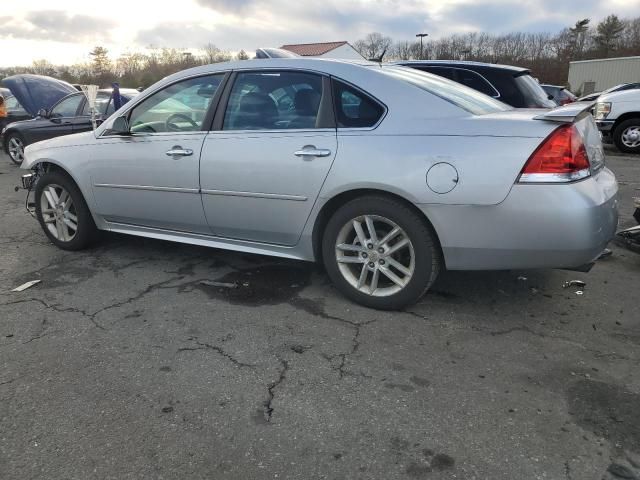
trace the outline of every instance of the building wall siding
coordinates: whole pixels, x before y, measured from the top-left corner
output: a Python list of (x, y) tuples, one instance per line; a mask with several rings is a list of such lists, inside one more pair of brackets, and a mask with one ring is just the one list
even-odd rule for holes
[(593, 91), (601, 91), (606, 89), (623, 83), (640, 82), (640, 57), (630, 57), (570, 62), (568, 83), (571, 90), (584, 95), (592, 92), (585, 92), (585, 84), (594, 83), (593, 87)]

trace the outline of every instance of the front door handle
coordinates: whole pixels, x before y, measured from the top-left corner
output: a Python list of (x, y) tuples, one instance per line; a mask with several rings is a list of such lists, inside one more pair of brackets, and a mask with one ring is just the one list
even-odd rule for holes
[(175, 146), (166, 152), (166, 156), (177, 157), (189, 156), (193, 155), (193, 149), (184, 149), (180, 146)]
[(294, 155), (305, 158), (308, 157), (325, 157), (331, 155), (331, 151), (328, 149), (319, 149), (312, 145), (308, 145), (299, 150), (295, 152), (294, 151)]

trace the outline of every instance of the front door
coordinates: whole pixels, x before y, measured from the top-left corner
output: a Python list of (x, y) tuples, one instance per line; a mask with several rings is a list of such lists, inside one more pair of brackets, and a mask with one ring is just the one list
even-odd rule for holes
[(91, 176), (98, 213), (111, 223), (149, 227), (183, 232), (210, 233), (204, 215), (199, 189), (199, 162), (201, 149), (210, 123), (210, 106), (224, 74), (190, 78), (168, 86), (137, 104), (127, 114), (131, 132), (129, 136), (106, 135), (99, 139), (95, 157), (90, 162)]
[(215, 236), (283, 245), (295, 245), (299, 238), (336, 154), (337, 142), (329, 90), (329, 79), (317, 74), (297, 71), (263, 71), (237, 73), (230, 93), (220, 130), (208, 134), (204, 143), (201, 160), (201, 180), (202, 200), (209, 225)]
[(54, 106), (48, 114), (47, 118), (41, 118), (36, 121), (38, 126), (30, 131), (30, 143), (52, 138), (73, 133), (73, 123), (78, 113), (79, 108), (84, 98), (83, 93), (77, 93), (66, 97)]

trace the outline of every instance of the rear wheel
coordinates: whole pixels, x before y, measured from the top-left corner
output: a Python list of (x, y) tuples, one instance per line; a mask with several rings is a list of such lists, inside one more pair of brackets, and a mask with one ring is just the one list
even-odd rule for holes
[(60, 172), (48, 172), (37, 181), (35, 195), (36, 215), (43, 230), (52, 243), (64, 250), (80, 250), (86, 248), (96, 238), (97, 230), (89, 209), (80, 191), (74, 182), (66, 175)]
[(626, 153), (640, 153), (640, 117), (626, 120), (620, 123), (615, 129), (613, 133), (613, 140), (619, 150)]
[(351, 201), (339, 208), (328, 222), (323, 239), (323, 260), (330, 278), (346, 297), (368, 307), (387, 310), (400, 309), (418, 300), (434, 282), (440, 270), (440, 254), (435, 237), (423, 218), (399, 201), (381, 196), (366, 196)]
[(24, 158), (24, 140), (19, 134), (15, 133), (11, 133), (7, 138), (7, 149), (9, 156), (14, 164), (21, 165)]

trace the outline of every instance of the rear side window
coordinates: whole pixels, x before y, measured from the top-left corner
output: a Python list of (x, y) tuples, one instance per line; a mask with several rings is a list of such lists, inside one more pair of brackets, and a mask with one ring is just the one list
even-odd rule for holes
[(338, 80), (332, 79), (337, 128), (363, 128), (372, 127), (377, 124), (384, 114), (385, 110), (383, 106), (373, 99), (361, 91), (354, 88)]
[(415, 86), (457, 106), (458, 107), (474, 115), (478, 115), (510, 110), (509, 106), (499, 101), (470, 88), (462, 86), (458, 83), (442, 78), (425, 74), (417, 70), (409, 68), (392, 66), (387, 66), (380, 69), (383, 73), (402, 81)]
[(417, 67), (417, 69), (425, 72), (434, 74), (455, 81), (453, 69), (446, 67), (425, 66), (427, 67)]
[(465, 69), (455, 69), (456, 76), (455, 80), (462, 84), (495, 98), (499, 97), (499, 94), (493, 86), (484, 78), (479, 74), (473, 71)]

